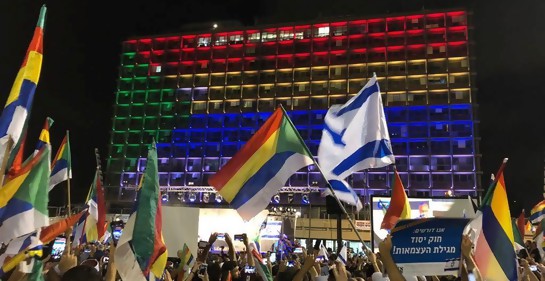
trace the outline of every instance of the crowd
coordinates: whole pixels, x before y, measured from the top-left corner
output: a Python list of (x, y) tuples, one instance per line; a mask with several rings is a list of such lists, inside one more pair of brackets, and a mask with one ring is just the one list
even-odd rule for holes
[[(215, 251), (213, 246), (218, 239), (218, 233), (213, 233), (207, 242), (201, 241), (196, 260), (191, 263), (179, 262), (184, 259), (182, 251), (178, 251), (178, 258), (169, 258), (162, 280), (167, 281), (180, 281), (184, 280), (199, 281), (255, 281), (259, 280), (290, 281), (330, 280), (343, 281), (374, 281), (389, 280), (393, 281), (456, 280), (483, 280), (473, 258), (473, 245), (468, 236), (462, 238), (462, 256), (459, 276), (407, 276), (400, 271), (390, 255), (392, 244), (390, 235), (380, 243), (378, 253), (364, 250), (360, 251), (349, 248), (345, 257), (321, 246), (321, 241), (317, 239), (312, 250), (295, 251), (302, 248), (286, 239), (281, 239), (272, 250), (257, 257), (251, 254), (256, 245), (248, 239), (246, 234), (242, 235), (243, 250), (236, 253), (232, 238), (227, 234), (222, 234), (227, 246)], [(44, 264), (41, 279), (29, 278), (30, 273), (25, 273), (17, 268), (4, 276), (3, 280), (15, 281), (26, 280), (69, 281), (114, 281), (121, 280), (116, 272), (116, 262), (114, 258), (116, 247), (112, 241), (105, 243), (91, 243), (72, 247), (68, 238), (65, 249), (59, 261), (55, 262), (50, 260), (50, 255), (41, 260)], [(526, 241), (526, 248), (519, 251), (519, 280), (530, 281), (545, 280), (545, 267), (541, 262), (536, 242)], [(272, 259), (273, 254), (277, 259)]]

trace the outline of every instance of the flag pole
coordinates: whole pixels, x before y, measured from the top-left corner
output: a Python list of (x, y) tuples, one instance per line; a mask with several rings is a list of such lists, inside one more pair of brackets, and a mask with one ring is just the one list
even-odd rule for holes
[(14, 142), (12, 138), (9, 135), (6, 147), (4, 154), (4, 157), (2, 161), (2, 166), (0, 167), (1, 171), (0, 180), (0, 186), (3, 186), (6, 172), (7, 167), (6, 167), (8, 163), (11, 150), (12, 150)]
[[(67, 177), (67, 191), (68, 211), (68, 215), (69, 217), (72, 213), (71, 212), (71, 158), (67, 166), (68, 171), (67, 172), (68, 176)], [(69, 136), (69, 132), (67, 129), (66, 133), (67, 143), (66, 145), (69, 145)], [(65, 147), (65, 149), (69, 148), (69, 146), (67, 147)]]
[(345, 208), (335, 193), (331, 185), (325, 176), (320, 166), (315, 159), (304, 141), (293, 123), (287, 114), (287, 113), (281, 103), (279, 106), (282, 110), (286, 118), (290, 124), (295, 130), (297, 136), (303, 145), (307, 153), (312, 156), (313, 161), (315, 166), (325, 181), (327, 186), (330, 191), (332, 196), (334, 197), (342, 211), (346, 216), (352, 228), (356, 234), (358, 238), (362, 244), (368, 251), (372, 251), (367, 246), (361, 236), (357, 230), (355, 225)]

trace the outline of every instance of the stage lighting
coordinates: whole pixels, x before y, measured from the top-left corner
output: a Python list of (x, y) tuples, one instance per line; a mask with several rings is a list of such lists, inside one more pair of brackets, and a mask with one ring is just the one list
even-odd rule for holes
[(274, 195), (273, 200), (273, 202), (277, 204), (280, 203), (280, 196), (281, 195), (278, 194)]
[(196, 194), (193, 192), (191, 192), (188, 197), (190, 202), (195, 202), (197, 198)]
[(302, 196), (302, 203), (304, 204), (308, 204), (310, 203), (309, 196), (310, 195), (304, 194)]
[(215, 200), (217, 203), (221, 203), (223, 199), (221, 195), (218, 193), (217, 192), (215, 196)]
[(185, 198), (184, 193), (180, 192), (178, 192), (177, 197), (177, 199), (181, 202), (185, 202)]
[(202, 202), (207, 203), (209, 203), (210, 199), (210, 197), (209, 193), (203, 193), (202, 196)]
[(162, 195), (161, 198), (162, 202), (168, 202), (169, 200), (169, 195), (166, 193)]
[(288, 204), (294, 203), (293, 202), (294, 198), (294, 194), (293, 193), (289, 193), (291, 194), (288, 194)]

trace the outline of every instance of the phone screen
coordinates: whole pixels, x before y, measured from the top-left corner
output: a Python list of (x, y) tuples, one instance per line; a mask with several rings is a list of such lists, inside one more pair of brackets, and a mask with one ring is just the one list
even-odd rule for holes
[(201, 264), (200, 269), (199, 267), (198, 275), (204, 275), (207, 269), (207, 264)]
[(117, 242), (120, 238), (122, 234), (123, 229), (119, 227), (117, 227), (117, 228), (113, 230), (112, 236), (115, 242), (117, 243)]
[(529, 266), (531, 271), (537, 271), (538, 270), (536, 265), (531, 265)]
[(302, 253), (303, 251), (301, 247), (297, 247), (299, 248), (295, 248), (293, 253), (297, 253), (295, 254), (299, 253)]
[(122, 235), (123, 230), (124, 226), (124, 222), (119, 220), (120, 221), (114, 221), (110, 224), (112, 231), (112, 239), (114, 243), (116, 246), (118, 241)]
[(255, 272), (255, 267), (247, 266), (245, 268), (245, 273), (250, 274), (256, 273)]
[(276, 261), (276, 253), (271, 253), (269, 258), (271, 263), (275, 263)]
[(51, 255), (51, 259), (54, 261), (59, 261), (64, 251), (66, 243), (66, 238), (64, 237), (57, 237), (54, 242), (52, 246)]

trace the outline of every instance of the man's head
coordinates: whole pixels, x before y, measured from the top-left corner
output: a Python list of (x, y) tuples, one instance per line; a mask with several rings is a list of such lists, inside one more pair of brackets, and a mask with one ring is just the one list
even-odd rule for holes
[(86, 265), (81, 265), (74, 267), (67, 271), (62, 277), (61, 281), (101, 281), (101, 276), (98, 271), (94, 268)]
[(225, 275), (226, 277), (230, 271), (230, 273), (232, 278), (235, 279), (240, 277), (240, 271), (238, 265), (235, 261), (227, 261), (226, 263), (225, 261), (222, 267), (222, 278), (223, 280)]

